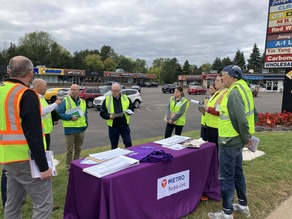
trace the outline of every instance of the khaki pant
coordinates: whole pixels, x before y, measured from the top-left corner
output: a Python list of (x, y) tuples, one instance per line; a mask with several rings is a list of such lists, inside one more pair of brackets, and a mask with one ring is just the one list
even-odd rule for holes
[[(72, 161), (80, 158), (81, 150), (85, 134), (85, 131), (83, 131), (83, 132), (75, 134), (67, 135), (65, 135), (66, 139), (66, 166), (68, 170)], [(73, 155), (74, 152), (74, 157)]]
[(41, 180), (39, 177), (35, 179), (31, 177), (31, 173), (29, 164), (28, 160), (24, 162), (19, 162), (2, 165), (7, 172), (7, 200), (5, 206), (4, 215), (4, 219), (22, 219), (21, 210), (21, 205), (23, 202), (23, 198), (26, 193), (30, 196), (33, 204), (33, 219), (50, 219), (53, 203), (52, 184), (52, 180), (50, 179)]

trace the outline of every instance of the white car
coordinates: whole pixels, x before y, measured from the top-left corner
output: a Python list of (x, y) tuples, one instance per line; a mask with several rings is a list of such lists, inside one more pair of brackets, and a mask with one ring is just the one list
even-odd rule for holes
[[(122, 89), (121, 92), (121, 94), (125, 94), (131, 99), (132, 103), (134, 103), (135, 108), (139, 108), (142, 101), (141, 95), (138, 90), (132, 89)], [(97, 108), (97, 110), (100, 110), (102, 106), (103, 101), (105, 100), (106, 96), (111, 95), (111, 91), (107, 91), (103, 96), (96, 97), (93, 102), (93, 106)]]

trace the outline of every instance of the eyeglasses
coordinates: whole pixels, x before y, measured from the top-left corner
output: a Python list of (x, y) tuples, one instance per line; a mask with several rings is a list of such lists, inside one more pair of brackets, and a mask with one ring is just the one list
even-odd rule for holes
[(120, 92), (120, 90), (110, 90), (113, 92)]

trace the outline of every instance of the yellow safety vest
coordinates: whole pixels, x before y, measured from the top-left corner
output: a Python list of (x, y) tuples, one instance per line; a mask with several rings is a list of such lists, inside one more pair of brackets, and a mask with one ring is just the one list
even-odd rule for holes
[[(205, 117), (206, 111), (204, 115), (203, 113), (201, 116), (201, 124), (202, 126), (206, 126), (206, 115)], [(204, 106), (207, 106), (209, 99), (210, 98), (206, 97), (203, 102)]]
[(177, 114), (180, 110), (182, 105), (186, 103), (186, 107), (184, 112), (183, 115), (178, 118), (174, 123), (176, 125), (180, 126), (184, 126), (186, 122), (186, 113), (188, 109), (189, 105), (189, 101), (184, 97), (179, 101), (178, 100), (177, 104), (174, 97), (171, 97), (170, 100), (170, 113), (172, 113)]
[[(83, 113), (83, 115), (76, 120), (75, 121), (69, 120), (62, 120), (63, 127), (72, 127), (76, 128), (83, 127), (87, 126), (86, 121), (85, 115), (86, 109), (86, 102), (82, 99), (80, 97), (80, 108)], [(70, 96), (67, 96), (64, 98), (65, 102), (65, 107), (66, 111), (77, 107), (75, 102), (74, 102)]]
[[(219, 105), (221, 104), (222, 99), (226, 93), (227, 91), (227, 89), (223, 89), (225, 90), (219, 90), (213, 94), (209, 101), (207, 105), (207, 107), (215, 108)], [(211, 114), (207, 112), (205, 114), (205, 120), (207, 127), (218, 128), (218, 124), (219, 116)]]
[[(24, 92), (29, 88), (23, 85), (18, 83), (4, 82), (3, 85), (0, 85), (0, 105), (3, 107), (0, 107), (0, 162), (1, 164), (17, 162), (26, 161), (30, 158), (28, 154), (29, 148), (28, 143), (26, 139), (21, 125), (22, 121), (20, 114), (20, 101)], [(44, 146), (46, 149), (45, 137), (43, 133), (43, 138)], [(40, 114), (41, 112), (41, 106), (40, 108)]]
[[(42, 120), (44, 127), (44, 133), (47, 134), (51, 133), (53, 130), (53, 125), (51, 113), (49, 113), (45, 115), (42, 115)], [(42, 108), (44, 108), (48, 106), (49, 106), (49, 105), (46, 100), (42, 97), (40, 97), (40, 100)]]
[[(113, 114), (114, 112), (113, 100), (113, 96), (112, 95), (108, 95), (106, 98), (105, 102), (108, 112), (108, 113)], [(125, 94), (124, 94), (120, 96), (121, 100), (122, 108), (123, 112), (129, 108), (130, 102), (128, 98)], [(108, 126), (112, 127), (113, 123), (113, 120), (111, 119), (107, 119), (106, 122)], [(131, 123), (130, 122), (130, 116), (126, 113), (124, 113), (126, 120), (127, 124)]]
[(233, 88), (237, 87), (240, 93), (244, 103), (245, 109), (245, 113), (249, 126), (249, 131), (251, 135), (255, 132), (254, 117), (254, 103), (252, 93), (250, 89), (244, 80), (240, 79), (231, 86), (228, 90), (225, 96), (224, 96), (220, 106), (219, 127), (219, 137), (234, 137), (239, 135), (239, 134), (234, 128), (231, 122), (228, 111), (227, 107), (228, 99), (230, 92)]

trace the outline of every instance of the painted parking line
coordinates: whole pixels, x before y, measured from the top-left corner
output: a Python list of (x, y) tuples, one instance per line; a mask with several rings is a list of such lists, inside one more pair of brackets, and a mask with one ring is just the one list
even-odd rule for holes
[(162, 109), (158, 107), (156, 107), (157, 109), (161, 111)]
[(151, 111), (151, 109), (147, 108), (145, 108), (149, 111)]

